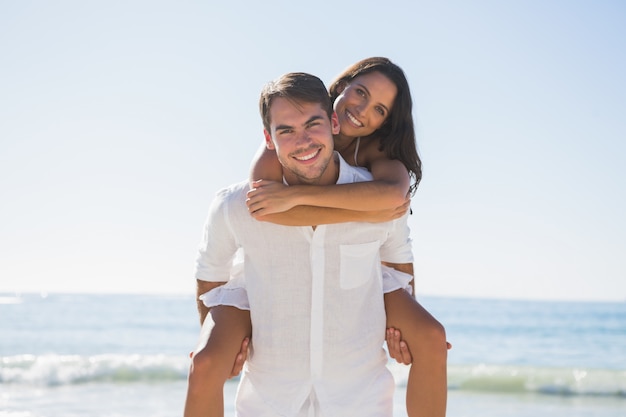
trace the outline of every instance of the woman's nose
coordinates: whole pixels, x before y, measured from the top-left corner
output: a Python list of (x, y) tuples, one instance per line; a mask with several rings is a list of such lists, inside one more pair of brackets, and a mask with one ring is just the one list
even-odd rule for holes
[(366, 115), (368, 104), (364, 102), (356, 107), (358, 117), (363, 117)]

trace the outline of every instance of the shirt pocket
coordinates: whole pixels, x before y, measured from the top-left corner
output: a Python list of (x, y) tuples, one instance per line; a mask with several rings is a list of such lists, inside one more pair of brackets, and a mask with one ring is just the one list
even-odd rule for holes
[(362, 285), (369, 281), (378, 269), (380, 244), (378, 240), (366, 243), (346, 245), (340, 245), (340, 285), (341, 289), (351, 289)]

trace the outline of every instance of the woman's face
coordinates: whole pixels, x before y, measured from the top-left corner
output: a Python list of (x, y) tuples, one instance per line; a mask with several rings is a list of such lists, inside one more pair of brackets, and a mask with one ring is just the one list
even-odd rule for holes
[(349, 137), (358, 137), (370, 135), (380, 128), (390, 114), (397, 92), (397, 87), (392, 81), (380, 72), (375, 71), (357, 77), (347, 84), (335, 101), (334, 108), (338, 116), (341, 135)]

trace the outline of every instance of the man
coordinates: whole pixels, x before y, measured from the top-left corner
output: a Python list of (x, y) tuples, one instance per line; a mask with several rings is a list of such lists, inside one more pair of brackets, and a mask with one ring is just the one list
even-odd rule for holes
[[(394, 381), (386, 366), (387, 359), (383, 347), (385, 324), (381, 271), (381, 261), (393, 264), (407, 264), (413, 261), (406, 218), (384, 223), (346, 223), (313, 227), (289, 227), (255, 220), (249, 215), (245, 202), (249, 183), (245, 181), (221, 191), (213, 202), (207, 223), (197, 273), (199, 292), (216, 288), (228, 280), (233, 258), (238, 253), (243, 253), (245, 284), (254, 334), (253, 350), (242, 375), (236, 401), (237, 412), (239, 417), (292, 416), (391, 416)], [(339, 125), (323, 82), (316, 77), (302, 73), (290, 73), (267, 85), (261, 95), (261, 110), (267, 147), (275, 150), (283, 167), (284, 180), (288, 184), (314, 184), (323, 185), (371, 180), (371, 175), (364, 169), (351, 167), (333, 150), (333, 134), (338, 133)], [(218, 290), (238, 291), (232, 282)]]

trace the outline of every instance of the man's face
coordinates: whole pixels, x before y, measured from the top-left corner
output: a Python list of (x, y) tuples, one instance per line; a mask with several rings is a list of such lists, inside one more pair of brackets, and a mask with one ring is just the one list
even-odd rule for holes
[[(294, 185), (299, 183), (310, 184), (330, 184), (336, 182), (337, 170), (333, 155), (334, 146), (333, 135), (338, 133), (339, 127), (335, 113), (330, 121), (327, 114), (319, 103), (295, 103), (279, 96), (272, 101), (270, 109), (270, 132), (264, 131), (267, 148), (275, 150), (279, 160), (283, 166), (283, 174), (289, 184)], [(333, 169), (328, 169), (330, 163)]]

